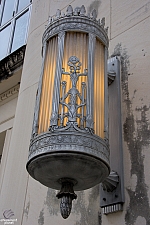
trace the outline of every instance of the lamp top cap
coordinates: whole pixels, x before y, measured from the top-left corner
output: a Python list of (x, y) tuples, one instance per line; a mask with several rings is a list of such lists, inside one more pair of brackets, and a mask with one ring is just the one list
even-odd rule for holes
[(73, 8), (70, 4), (67, 8), (65, 13), (63, 12), (59, 9), (57, 9), (56, 14), (48, 19), (48, 23), (45, 28), (46, 28), (43, 34), (43, 36), (42, 40), (43, 46), (46, 45), (47, 41), (51, 38), (57, 35), (60, 37), (58, 38), (64, 38), (66, 32), (81, 32), (91, 34), (95, 37), (99, 39), (104, 45), (104, 46), (108, 48), (109, 44), (108, 33), (108, 28), (109, 27), (105, 28), (105, 20), (104, 16), (102, 19), (97, 19), (97, 10), (93, 9), (91, 13), (86, 13), (86, 10), (84, 5), (80, 6), (82, 7), (77, 7)]
[(76, 7), (73, 9), (74, 8), (70, 5), (69, 5), (66, 10), (66, 14), (59, 9), (57, 9), (56, 14), (54, 16), (50, 16), (48, 20), (48, 25), (46, 26), (48, 26), (56, 21), (57, 21), (63, 18), (76, 17), (80, 17), (84, 18), (83, 17), (93, 21), (96, 23), (108, 33), (108, 27), (105, 28), (105, 17), (104, 17), (100, 20), (101, 19), (97, 19), (97, 13), (96, 9), (93, 9), (91, 13), (86, 13), (86, 10), (84, 5), (83, 5), (80, 7)]

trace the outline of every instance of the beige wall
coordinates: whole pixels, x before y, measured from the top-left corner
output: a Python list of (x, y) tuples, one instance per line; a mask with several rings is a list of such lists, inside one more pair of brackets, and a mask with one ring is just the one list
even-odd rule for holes
[[(150, 78), (149, 74), (150, 68), (149, 64), (150, 58), (150, 2), (147, 0), (135, 0), (131, 1), (113, 0), (82, 1), (76, 0), (72, 1), (40, 0), (34, 0), (32, 10), (30, 27), (26, 53), (23, 69), (21, 83), (12, 134), (9, 140), (9, 152), (2, 182), (1, 181), (0, 210), (0, 218), (3, 218), (3, 214), (4, 210), (11, 209), (15, 214), (14, 218), (18, 220), (16, 224), (21, 225), (52, 225), (56, 224), (67, 225), (125, 225), (150, 225), (150, 209), (149, 202), (150, 194), (149, 190), (150, 184), (149, 166), (150, 154), (150, 140), (150, 113), (149, 109), (150, 101), (149, 88)], [(103, 215), (99, 216), (100, 211), (99, 202), (99, 187), (97, 186), (84, 192), (78, 193), (78, 199), (74, 201), (72, 213), (67, 220), (63, 220), (60, 215), (59, 208), (59, 201), (55, 198), (56, 192), (43, 186), (39, 183), (28, 176), (25, 167), (27, 160), (35, 101), (37, 86), (41, 68), (41, 40), (49, 15), (54, 15), (57, 8), (65, 10), (68, 4), (75, 6), (85, 5), (89, 11), (94, 7), (98, 10), (98, 18), (106, 17), (106, 26), (109, 26), (109, 36), (110, 40), (109, 55), (116, 54), (121, 55), (122, 65), (122, 96), (124, 143), (125, 201), (123, 211), (109, 215)], [(16, 104), (14, 99), (8, 111), (7, 105), (1, 106), (6, 113), (11, 117), (11, 113), (14, 109)], [(0, 119), (5, 120), (6, 114), (0, 114)]]
[(112, 9), (111, 18), (111, 26), (110, 55), (115, 53), (116, 54), (120, 53), (122, 61), (122, 95), (123, 117), (124, 145), (124, 160), (125, 198), (124, 211), (118, 215), (103, 216), (103, 224), (125, 224), (146, 225), (150, 224), (150, 210), (149, 201), (150, 195), (149, 191), (150, 181), (148, 161), (150, 160), (150, 118), (150, 101), (149, 88), (150, 78), (149, 73), (150, 48), (149, 44), (150, 38), (150, 1), (112, 1), (111, 4)]

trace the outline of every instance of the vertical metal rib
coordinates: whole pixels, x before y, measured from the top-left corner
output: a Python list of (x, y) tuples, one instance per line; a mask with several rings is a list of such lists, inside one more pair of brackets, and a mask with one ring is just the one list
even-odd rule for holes
[(89, 34), (89, 41), (88, 58), (88, 78), (87, 95), (87, 111), (86, 116), (87, 114), (86, 123), (86, 127), (89, 127), (93, 129), (93, 106), (94, 90), (94, 62), (95, 50), (95, 46), (96, 38), (94, 34), (90, 33)]
[(105, 61), (104, 76), (105, 80), (103, 81), (105, 82), (104, 85), (105, 85), (104, 92), (104, 103), (105, 101), (104, 105), (105, 103), (104, 108), (104, 137), (107, 141), (108, 139), (108, 82), (107, 67), (108, 52), (108, 48), (106, 46), (105, 48)]
[(64, 44), (65, 32), (60, 32), (58, 35), (58, 46), (57, 61), (55, 77), (54, 84), (54, 90), (53, 95), (52, 108), (52, 112), (50, 122), (50, 126), (57, 125), (58, 121), (58, 117), (59, 101), (60, 89), (60, 85), (62, 70), (62, 64), (64, 49)]
[[(85, 100), (84, 98), (85, 98), (84, 94), (86, 86), (86, 83), (84, 82), (82, 82), (82, 103), (83, 105)], [(82, 111), (81, 116), (81, 126), (79, 127), (84, 128), (84, 105), (82, 107), (81, 113)]]
[[(64, 103), (64, 98), (66, 90), (66, 81), (63, 81), (62, 84), (62, 103)], [(63, 125), (64, 121), (64, 105), (62, 105), (61, 108), (61, 115), (60, 122), (60, 126), (63, 126), (64, 124)]]
[(39, 125), (38, 123), (39, 119), (40, 103), (41, 98), (42, 86), (43, 80), (44, 66), (46, 54), (47, 46), (47, 42), (45, 42), (43, 48), (43, 54), (42, 65), (40, 77), (38, 86), (36, 100), (34, 112), (34, 116), (32, 128), (32, 133), (31, 138), (33, 138), (38, 132), (38, 125)]

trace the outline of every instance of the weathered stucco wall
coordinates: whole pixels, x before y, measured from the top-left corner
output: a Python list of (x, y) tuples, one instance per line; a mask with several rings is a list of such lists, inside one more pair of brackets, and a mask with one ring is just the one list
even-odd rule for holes
[[(125, 177), (124, 175), (125, 183), (125, 197), (124, 212), (119, 216), (123, 224), (132, 225), (132, 224), (139, 225), (150, 225), (150, 216), (149, 193), (150, 181), (148, 161), (150, 160), (150, 108), (150, 101), (149, 88), (150, 78), (149, 70), (150, 48), (149, 44), (150, 38), (149, 22), (150, 22), (150, 1), (127, 1), (123, 3), (122, 1), (112, 1), (111, 28), (110, 55), (121, 55), (122, 73), (122, 90), (123, 120), (124, 142), (124, 167)], [(106, 225), (112, 219), (113, 215), (105, 217), (103, 221), (106, 221)]]
[[(0, 202), (0, 217), (2, 218), (4, 210), (10, 209), (14, 212), (18, 225), (49, 225), (59, 224), (64, 225), (114, 225), (118, 224), (127, 225), (150, 225), (150, 208), (149, 204), (150, 194), (149, 188), (150, 184), (149, 162), (150, 158), (150, 103), (149, 87), (150, 79), (150, 68), (149, 64), (150, 58), (150, 0), (128, 0), (124, 1), (120, 0), (98, 0), (92, 1), (80, 0), (69, 1), (57, 0), (33, 0), (33, 4), (31, 18), (26, 54), (24, 63), (20, 89), (11, 139), (9, 147), (9, 153), (1, 190)], [(124, 146), (123, 144), (124, 158), (125, 200), (123, 211), (108, 215), (102, 215), (99, 204), (100, 200), (99, 185), (93, 188), (83, 192), (78, 193), (78, 199), (73, 202), (73, 207), (71, 215), (67, 220), (63, 220), (59, 211), (59, 200), (55, 199), (56, 191), (45, 187), (28, 176), (25, 167), (27, 160), (36, 94), (38, 81), (40, 74), (42, 58), (41, 55), (41, 40), (49, 15), (54, 15), (57, 8), (66, 10), (66, 7), (70, 4), (74, 7), (84, 4), (89, 12), (96, 7), (98, 14), (98, 18), (106, 17), (106, 26), (109, 26), (109, 36), (110, 40), (109, 55), (118, 55), (121, 57), (122, 71), (121, 75), (122, 79), (122, 109)]]

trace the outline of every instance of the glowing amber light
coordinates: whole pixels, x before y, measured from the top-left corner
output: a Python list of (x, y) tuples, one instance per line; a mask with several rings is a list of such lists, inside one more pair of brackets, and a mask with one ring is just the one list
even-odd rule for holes
[(94, 79), (94, 126), (95, 134), (103, 138), (104, 138), (104, 47), (99, 40), (96, 40), (95, 56)]
[[(54, 37), (49, 41), (46, 55), (44, 72), (43, 77), (42, 91), (40, 107), (39, 120), (39, 128), (38, 133), (44, 132), (48, 130), (52, 107), (52, 102), (54, 86), (54, 81), (56, 65), (57, 55), (57, 37)], [(103, 138), (104, 136), (104, 47), (100, 41), (96, 40), (94, 68), (94, 100), (93, 98), (94, 106), (94, 126), (95, 134)], [(65, 70), (65, 71), (69, 71), (69, 67), (67, 63), (70, 56), (74, 55), (79, 58), (82, 64), (80, 73), (84, 73), (84, 69), (88, 69), (88, 35), (84, 33), (74, 32), (67, 32), (65, 38), (64, 51), (64, 55), (63, 59), (62, 66)], [(71, 87), (71, 82), (70, 77), (66, 75), (62, 75), (60, 86), (63, 80), (67, 82), (66, 87), (66, 93)], [(81, 83), (83, 82), (87, 83), (87, 77), (83, 76), (78, 79), (77, 88), (81, 94)], [(66, 123), (68, 118), (64, 118), (64, 126)], [(62, 96), (62, 88), (60, 88), (60, 96)], [(67, 108), (65, 107), (63, 112), (67, 112)], [(81, 114), (81, 108), (79, 108), (78, 113)], [(81, 104), (79, 98), (77, 104)], [(61, 105), (59, 108), (59, 114), (61, 111)], [(80, 125), (79, 119), (77, 119), (78, 124)], [(86, 105), (84, 111), (86, 113)], [(58, 125), (60, 125), (60, 121), (58, 121)]]
[[(70, 71), (69, 66), (67, 65), (69, 57), (71, 56), (75, 56), (79, 59), (82, 64), (81, 68), (80, 73), (83, 73), (85, 68), (86, 69), (88, 68), (87, 63), (88, 57), (87, 59), (88, 53), (88, 35), (83, 33), (75, 32), (70, 32), (66, 33), (66, 34), (64, 50), (63, 67), (65, 70), (66, 71)], [(64, 79), (67, 83), (66, 90), (67, 93), (71, 87), (71, 83), (70, 76), (62, 75), (61, 83)], [(81, 94), (81, 83), (83, 82), (87, 83), (87, 77), (83, 76), (81, 77), (79, 77), (79, 79), (77, 83), (77, 88)], [(81, 108), (79, 108), (78, 111), (79, 115), (81, 112)], [(78, 98), (77, 104), (81, 104), (79, 99)], [(80, 121), (78, 118), (77, 121), (80, 127)], [(66, 118), (64, 121), (64, 124), (66, 124), (67, 120)], [(67, 108), (65, 108), (65, 112), (67, 112)], [(86, 112), (86, 106), (84, 111)]]
[(57, 45), (57, 37), (53, 37), (48, 43), (47, 51), (46, 56), (44, 70), (42, 86), (42, 92), (40, 104), (39, 121), (39, 126), (38, 133), (40, 133), (44, 132), (48, 130), (49, 124), (52, 108), (52, 102), (54, 83), (55, 71), (56, 67)]

